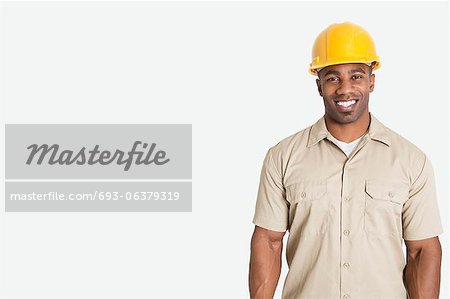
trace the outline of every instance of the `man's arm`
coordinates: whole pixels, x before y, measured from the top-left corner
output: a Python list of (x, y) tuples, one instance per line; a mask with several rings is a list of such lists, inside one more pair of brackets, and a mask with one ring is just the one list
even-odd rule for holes
[(250, 297), (253, 299), (269, 299), (273, 298), (280, 274), (281, 270), (281, 259), (283, 243), (283, 237), (286, 232), (277, 232), (256, 226), (251, 241), (251, 252), (249, 272), (249, 281)]
[(410, 299), (435, 299), (439, 298), (440, 280), (440, 274), (442, 251), (438, 236), (431, 238), (420, 240), (410, 241), (404, 240), (407, 248), (407, 263), (404, 272), (404, 280)]

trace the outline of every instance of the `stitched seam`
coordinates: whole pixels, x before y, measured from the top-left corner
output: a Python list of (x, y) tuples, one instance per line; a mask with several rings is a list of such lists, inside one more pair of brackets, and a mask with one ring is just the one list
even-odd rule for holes
[(426, 162), (427, 162), (427, 158), (425, 154), (424, 155), (424, 161), (421, 169), (418, 175), (412, 183), (412, 185), (411, 186), (415, 184), (422, 174), (425, 168)]

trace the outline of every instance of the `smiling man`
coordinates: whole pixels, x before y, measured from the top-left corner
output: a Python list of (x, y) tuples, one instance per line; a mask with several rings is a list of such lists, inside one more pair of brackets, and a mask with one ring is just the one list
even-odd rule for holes
[[(375, 76), (372, 72), (381, 66), (373, 41), (365, 30), (356, 24), (346, 22), (331, 25), (319, 34), (314, 44), (309, 73), (319, 76), (316, 81), (319, 94), (323, 99), (325, 113), (316, 123), (280, 141), (269, 149), (263, 162), (253, 222), (255, 227), (251, 242), (249, 285), (251, 298), (272, 298), (280, 276), (284, 234), (288, 230), (286, 257), (289, 268), (282, 292), (282, 299), (423, 299), (439, 298), (441, 255), (441, 248), (438, 236), (443, 232), (436, 195), (433, 169), (427, 156), (416, 146), (381, 123), (369, 110), (369, 95), (374, 90)], [(403, 241), (406, 245), (406, 264), (402, 247)]]

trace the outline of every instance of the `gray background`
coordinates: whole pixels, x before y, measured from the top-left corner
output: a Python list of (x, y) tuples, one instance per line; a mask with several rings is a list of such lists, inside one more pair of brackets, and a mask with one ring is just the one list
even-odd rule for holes
[[(448, 18), (448, 3), (414, 2), (352, 2), (189, 2), (147, 3), (141, 2), (3, 3), (1, 17), (1, 123), (193, 123), (193, 213), (1, 213), (2, 285), (0, 289), (4, 298), (70, 297), (75, 298), (248, 298), (247, 283), (250, 238), (253, 227), (251, 222), (262, 160), (269, 146), (316, 121), (323, 113), (323, 103), (316, 90), (315, 78), (307, 73), (312, 44), (316, 35), (330, 23), (350, 20), (366, 28), (374, 38), (383, 65), (376, 73), (375, 91), (370, 96), (370, 110), (384, 123), (416, 144), (428, 154), (435, 169), (440, 208), (446, 232), (441, 236), (444, 252), (448, 255)], [(448, 298), (448, 260), (444, 257), (441, 298)], [(277, 292), (278, 299), (287, 269), (285, 263)]]

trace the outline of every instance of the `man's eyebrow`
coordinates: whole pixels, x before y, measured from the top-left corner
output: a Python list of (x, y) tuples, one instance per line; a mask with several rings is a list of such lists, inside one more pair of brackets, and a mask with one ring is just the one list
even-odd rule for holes
[[(366, 73), (363, 69), (358, 67), (358, 68), (353, 69), (348, 72), (352, 74), (354, 73), (358, 73), (358, 72), (366, 74)], [(334, 70), (331, 70), (327, 71), (324, 75), (324, 77), (328, 75), (335, 74), (333, 75), (338, 75), (342, 74), (338, 71)]]
[(334, 70), (330, 70), (328, 71), (323, 75), (326, 76), (332, 74), (338, 75), (341, 73), (338, 71)]
[(366, 73), (363, 69), (358, 67), (359, 68), (353, 69), (350, 71), (351, 74), (360, 72), (365, 74)]

